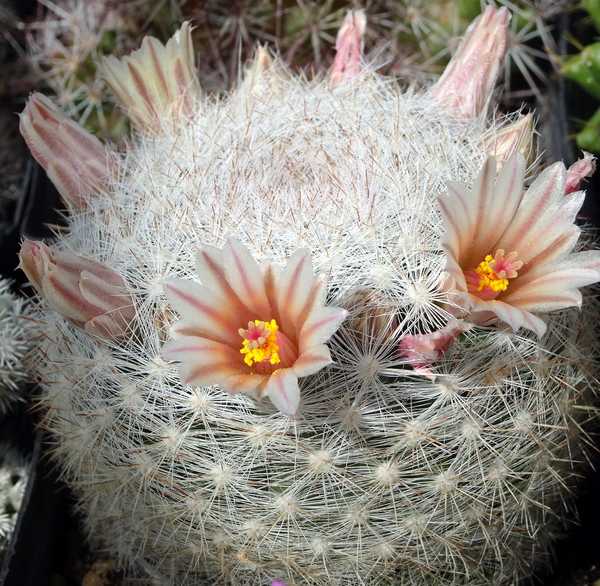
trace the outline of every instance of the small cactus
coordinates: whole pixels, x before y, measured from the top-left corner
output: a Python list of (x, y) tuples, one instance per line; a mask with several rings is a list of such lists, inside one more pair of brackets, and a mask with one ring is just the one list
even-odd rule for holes
[[(106, 161), (106, 175), (79, 174), (80, 183), (63, 182), (70, 223), (49, 251), (26, 242), (20, 258), (40, 296), (32, 315), (41, 327), (33, 360), (42, 388), (43, 425), (57, 437), (52, 450), (77, 497), (92, 544), (116, 558), (139, 584), (256, 586), (264, 584), (364, 586), (499, 585), (518, 584), (545, 562), (555, 532), (563, 525), (586, 449), (585, 425), (593, 416), (597, 302), (577, 289), (600, 279), (600, 252), (578, 250), (579, 228), (572, 224), (583, 194), (567, 192), (567, 171), (560, 162), (541, 173), (528, 164), (533, 126), (530, 117), (500, 120), (489, 114), (493, 81), (501, 64), (508, 13), (489, 7), (469, 30), (446, 75), (432, 88), (403, 90), (365, 65), (361, 50), (364, 16), (351, 13), (341, 28), (337, 46), (342, 53), (330, 72), (311, 82), (291, 75), (262, 49), (238, 88), (218, 99), (203, 94), (194, 79), (185, 88), (164, 71), (193, 71), (187, 26), (167, 49), (150, 40), (134, 57), (106, 69), (111, 85), (122, 82), (122, 105), (130, 110), (136, 130), (125, 153), (99, 148), (90, 165)], [(82, 163), (75, 132), (54, 137), (28, 132), (27, 140), (49, 169), (74, 169)], [(113, 279), (104, 288), (86, 276), (86, 266), (101, 266)], [(97, 316), (119, 324), (117, 336), (87, 326)], [(35, 130), (40, 108), (27, 106), (23, 127)], [(62, 277), (57, 267), (62, 256), (82, 269)], [(114, 72), (139, 62), (149, 65), (117, 80)], [(571, 170), (570, 186), (581, 180), (586, 162)], [(49, 105), (43, 116), (61, 118)], [(149, 108), (152, 94), (162, 98)]]
[(11, 293), (11, 283), (5, 279), (0, 279), (0, 413), (3, 414), (9, 410), (15, 401), (23, 400), (23, 388), (28, 377), (26, 357), (30, 349), (29, 341), (34, 334), (35, 325), (24, 317), (25, 309), (25, 300)]

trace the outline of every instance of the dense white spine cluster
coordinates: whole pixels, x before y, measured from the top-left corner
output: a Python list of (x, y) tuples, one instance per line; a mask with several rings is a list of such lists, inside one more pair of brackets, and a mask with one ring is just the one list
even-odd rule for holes
[(0, 279), (0, 413), (6, 412), (14, 402), (22, 397), (23, 386), (27, 377), (26, 356), (30, 348), (28, 341), (33, 333), (31, 325), (24, 316), (24, 300), (13, 294), (10, 289), (11, 285), (9, 281)]
[[(258, 586), (276, 578), (290, 585), (372, 586), (499, 585), (516, 583), (542, 562), (565, 509), (579, 464), (585, 459), (583, 426), (592, 416), (596, 306), (550, 315), (545, 338), (499, 326), (475, 327), (463, 334), (436, 366), (436, 378), (423, 377), (401, 362), (397, 348), (400, 338), (442, 328), (450, 319), (439, 283), (445, 260), (440, 245), (443, 227), (436, 199), (451, 179), (470, 185), (486, 159), (485, 137), (501, 126), (484, 118), (456, 120), (424, 91), (403, 90), (368, 70), (332, 89), (329, 79), (313, 82), (281, 76), (272, 67), (221, 100), (202, 98), (194, 119), (139, 132), (122, 155), (106, 192), (90, 200), (85, 210), (72, 210), (69, 232), (60, 236), (57, 247), (102, 261), (125, 279), (137, 310), (128, 339), (109, 341), (92, 337), (43, 307), (34, 314), (42, 329), (35, 366), (43, 387), (44, 424), (59, 439), (53, 449), (78, 497), (92, 541), (118, 559), (141, 584)], [(327, 274), (330, 304), (345, 305), (351, 314), (329, 342), (334, 364), (300, 381), (301, 403), (297, 417), (280, 414), (271, 403), (210, 388), (182, 387), (175, 367), (159, 356), (176, 316), (166, 303), (161, 282), (170, 277), (195, 279), (194, 258), (200, 245), (222, 246), (229, 236), (241, 241), (257, 259), (284, 264), (295, 249), (309, 248), (316, 271)]]

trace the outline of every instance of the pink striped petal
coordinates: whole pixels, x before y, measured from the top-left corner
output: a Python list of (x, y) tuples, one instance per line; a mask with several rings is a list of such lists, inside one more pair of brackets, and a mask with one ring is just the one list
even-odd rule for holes
[[(241, 346), (241, 338), (238, 332), (240, 328), (245, 326), (254, 317), (242, 304), (233, 300), (225, 300), (216, 293), (204, 286), (194, 282), (181, 279), (175, 279), (164, 282), (164, 288), (165, 294), (170, 304), (182, 317), (181, 326), (194, 335)], [(180, 331), (180, 335), (184, 334)]]
[(243, 360), (228, 345), (198, 337), (187, 336), (167, 342), (162, 349), (161, 354), (165, 359), (179, 361), (179, 375), (184, 385), (201, 386), (211, 386), (219, 383), (225, 378), (233, 376), (241, 372), (244, 365)]
[(296, 414), (300, 401), (300, 391), (298, 383), (298, 378), (292, 369), (281, 369), (276, 371), (270, 376), (265, 389), (265, 393), (279, 410), (283, 413), (290, 415)]
[(223, 250), (223, 255), (225, 274), (227, 281), (242, 303), (254, 313), (260, 319), (264, 321), (271, 319), (272, 310), (268, 302), (261, 269), (246, 247), (236, 240), (229, 238)]
[(317, 310), (313, 311), (302, 327), (299, 338), (299, 353), (302, 355), (311, 348), (325, 343), (337, 330), (348, 314), (347, 310), (337, 307), (322, 307)]
[(282, 323), (290, 324), (297, 329), (301, 328), (311, 301), (310, 297), (315, 279), (311, 258), (308, 250), (297, 250), (290, 258), (285, 268), (281, 273), (278, 284), (278, 307)]
[(309, 349), (302, 354), (295, 362), (292, 369), (298, 378), (307, 376), (315, 373), (326, 366), (332, 363), (331, 355), (329, 349), (325, 344), (322, 344)]

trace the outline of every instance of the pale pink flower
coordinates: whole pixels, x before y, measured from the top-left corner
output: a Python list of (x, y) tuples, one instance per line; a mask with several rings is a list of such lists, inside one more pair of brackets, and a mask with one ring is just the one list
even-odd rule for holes
[(435, 373), (428, 368), (432, 364), (437, 361), (445, 355), (451, 346), (457, 339), (459, 335), (469, 330), (473, 326), (462, 320), (453, 319), (442, 329), (426, 334), (408, 335), (403, 337), (399, 344), (398, 348), (400, 357), (403, 361), (411, 365), (416, 372), (431, 378), (435, 377)]
[(463, 116), (469, 118), (475, 117), (484, 111), (491, 96), (505, 52), (507, 43), (507, 28), (509, 17), (507, 9), (488, 6), (483, 12), (469, 27), (457, 51), (441, 76), (432, 89), (432, 97)]
[(591, 177), (594, 173), (596, 169), (596, 158), (591, 154), (584, 151), (584, 157), (571, 165), (567, 171), (566, 180), (565, 193), (568, 194), (573, 192), (579, 190), (584, 178)]
[(288, 585), (277, 580), (273, 580), (271, 584), (271, 586), (286, 586)]
[(278, 409), (287, 414), (295, 414), (300, 402), (298, 378), (313, 374), (332, 362), (330, 352), (325, 343), (339, 327), (347, 312), (339, 307), (326, 307), (326, 278), (314, 274), (309, 251), (299, 250), (293, 253), (283, 271), (274, 263), (266, 262), (259, 266), (246, 247), (236, 240), (230, 239), (222, 250), (210, 245), (202, 246), (197, 255), (197, 271), (202, 284), (181, 279), (167, 281), (164, 286), (167, 299), (182, 318), (172, 329), (175, 338), (164, 346), (162, 356), (180, 362), (179, 373), (183, 385), (204, 386), (218, 385), (221, 389), (230, 393), (244, 392), (258, 398), (268, 396)]
[(34, 157), (45, 170), (68, 206), (77, 209), (85, 208), (88, 197), (105, 189), (108, 181), (112, 164), (112, 155), (97, 138), (60, 112), (52, 102), (42, 94), (33, 93), (20, 117), (20, 130)]
[(121, 338), (125, 336), (130, 322), (135, 317), (135, 309), (132, 299), (126, 292), (126, 285), (122, 277), (113, 270), (94, 260), (52, 248), (41, 242), (25, 240), (22, 245), (20, 253), (20, 267), (26, 274), (30, 282), (51, 308), (78, 327), (90, 333), (106, 339)]
[(333, 85), (338, 84), (341, 80), (350, 78), (358, 74), (362, 70), (362, 65), (364, 34), (366, 26), (366, 17), (364, 12), (360, 10), (358, 11), (349, 11), (345, 17), (338, 32), (336, 42), (336, 48), (337, 52), (332, 67), (331, 74), (331, 78)]
[(502, 168), (496, 181), (496, 161), (490, 156), (470, 189), (456, 182), (448, 182), (449, 192), (439, 198), (445, 231), (441, 244), (446, 254), (445, 270), (449, 277), (445, 285), (462, 313), (470, 313), (467, 319), (479, 324), (488, 324), (500, 320), (510, 325), (515, 331), (522, 327), (542, 336), (547, 328), (545, 322), (533, 313), (543, 313), (581, 305), (582, 297), (579, 288), (600, 280), (600, 251), (573, 252), (581, 230), (573, 223), (586, 195), (580, 191), (565, 195), (566, 169), (562, 163), (555, 163), (541, 173), (524, 193), (525, 160), (520, 153), (515, 153)]
[(110, 56), (104, 58), (102, 64), (103, 76), (120, 104), (128, 114), (133, 122), (141, 128), (156, 128), (164, 120), (176, 120), (179, 114), (190, 116), (194, 113), (195, 98), (201, 94), (195, 67), (190, 25), (186, 22), (176, 34), (164, 45), (154, 37), (145, 37), (140, 49), (121, 59)]

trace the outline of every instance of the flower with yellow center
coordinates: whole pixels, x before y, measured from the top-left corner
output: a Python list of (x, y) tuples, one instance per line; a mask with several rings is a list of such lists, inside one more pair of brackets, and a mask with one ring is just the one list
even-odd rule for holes
[(301, 249), (293, 253), (283, 270), (271, 262), (259, 266), (245, 246), (230, 238), (222, 250), (208, 245), (201, 247), (197, 257), (197, 268), (202, 284), (180, 279), (166, 281), (164, 286), (167, 299), (182, 318), (172, 328), (174, 339), (163, 346), (162, 357), (180, 362), (179, 374), (183, 384), (203, 387), (215, 385), (230, 393), (244, 392), (258, 398), (268, 396), (279, 410), (287, 414), (296, 414), (300, 403), (299, 378), (313, 374), (331, 362), (329, 350), (325, 343), (338, 328), (348, 312), (338, 307), (326, 307), (326, 279), (315, 275), (309, 252)]
[(543, 336), (547, 325), (538, 314), (581, 305), (579, 288), (600, 280), (600, 251), (573, 252), (581, 230), (573, 223), (584, 199), (584, 192), (566, 193), (566, 169), (562, 163), (555, 163), (541, 173), (526, 191), (523, 187), (526, 167), (524, 156), (516, 152), (508, 160), (497, 176), (495, 158), (489, 157), (470, 189), (455, 182), (448, 182), (448, 192), (439, 198), (445, 232), (441, 243), (446, 255), (446, 287), (455, 306), (455, 313), (475, 323), (488, 324), (503, 320), (515, 330), (523, 327)]

